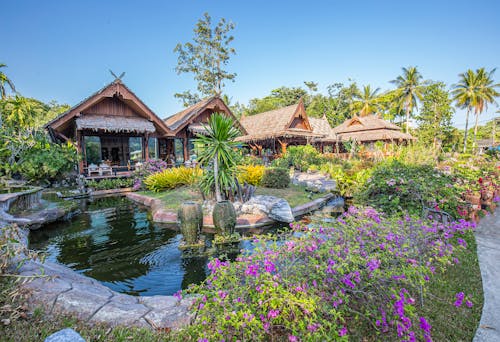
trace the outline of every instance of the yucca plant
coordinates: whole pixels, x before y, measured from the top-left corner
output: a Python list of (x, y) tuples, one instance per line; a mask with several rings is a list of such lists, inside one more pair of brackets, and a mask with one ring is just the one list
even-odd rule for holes
[(216, 201), (219, 202), (223, 200), (221, 190), (227, 190), (235, 185), (235, 181), (237, 158), (237, 153), (234, 149), (241, 144), (233, 140), (240, 135), (240, 131), (236, 128), (233, 120), (219, 113), (215, 113), (210, 116), (207, 125), (203, 125), (207, 133), (204, 135), (198, 134), (198, 137), (193, 141), (204, 147), (198, 157), (199, 163), (204, 166), (209, 167), (209, 171), (205, 173), (201, 183), (202, 189), (205, 193), (210, 193), (212, 188), (215, 190)]

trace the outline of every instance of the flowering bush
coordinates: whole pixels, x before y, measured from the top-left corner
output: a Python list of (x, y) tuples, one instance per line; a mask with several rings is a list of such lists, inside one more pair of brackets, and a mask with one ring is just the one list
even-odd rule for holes
[(133, 186), (134, 190), (138, 190), (142, 188), (143, 184), (142, 185), (143, 180), (150, 176), (151, 174), (158, 173), (168, 168), (167, 164), (165, 161), (158, 159), (151, 159), (136, 167), (135, 171), (133, 172), (134, 180), (134, 184)]
[[(446, 225), (425, 222), (407, 217), (401, 219), (381, 217), (374, 209), (359, 210), (353, 207), (329, 227), (292, 225), (293, 233), (282, 240), (254, 238), (255, 249), (231, 262), (214, 259), (208, 265), (211, 273), (204, 284), (191, 287), (190, 291), (197, 294), (195, 320), (188, 332), (200, 341), (217, 340), (332, 340), (345, 341), (350, 337), (361, 340), (360, 334), (369, 331), (380, 340), (431, 340), (432, 328), (428, 319), (419, 313), (430, 278), (453, 263), (455, 250), (467, 247), (463, 237), (474, 226), (464, 220)], [(472, 301), (462, 292), (448, 300), (451, 306), (473, 305)]]
[(389, 214), (398, 214), (406, 212), (413, 214), (420, 215), (424, 206), (447, 212), (456, 218), (460, 217), (459, 213), (461, 206), (461, 190), (454, 186), (457, 179), (451, 175), (447, 175), (435, 169), (429, 165), (412, 165), (404, 164), (398, 161), (391, 161), (378, 164), (374, 169), (371, 178), (367, 180), (364, 187), (354, 195), (357, 203), (365, 203), (376, 207)]

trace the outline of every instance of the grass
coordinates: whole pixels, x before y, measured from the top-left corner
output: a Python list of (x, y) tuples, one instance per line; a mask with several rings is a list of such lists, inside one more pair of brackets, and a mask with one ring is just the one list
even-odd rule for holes
[[(429, 291), (425, 297), (423, 310), (423, 314), (429, 318), (429, 322), (432, 326), (433, 340), (438, 341), (471, 341), (474, 336), (480, 320), (483, 304), (483, 295), (482, 280), (477, 255), (476, 244), (473, 232), (467, 232), (463, 237), (467, 244), (467, 249), (460, 248), (456, 256), (460, 262), (456, 265), (448, 267), (446, 271), (440, 276), (439, 275), (431, 279), (429, 286)], [(468, 308), (465, 304), (458, 308), (453, 305), (457, 293), (462, 291), (469, 297), (474, 304), (472, 308)]]
[(258, 187), (255, 194), (258, 195), (268, 195), (283, 198), (288, 201), (288, 202), (292, 208), (309, 202), (315, 199), (325, 196), (325, 194), (319, 193), (312, 193), (305, 190), (305, 187), (300, 186), (291, 184), (288, 188), (280, 189), (266, 188), (262, 187)]
[[(201, 195), (198, 189), (191, 187), (181, 187), (176, 189), (160, 192), (146, 191), (138, 192), (140, 194), (159, 199), (162, 201), (166, 209), (170, 209), (175, 211), (179, 208), (181, 203), (185, 201), (202, 201)], [(313, 193), (307, 192), (304, 187), (291, 184), (290, 187), (283, 189), (277, 189), (258, 187), (256, 191), (256, 195), (268, 195), (283, 198), (288, 201), (292, 208), (299, 205), (307, 203), (317, 198), (323, 197), (326, 194)]]

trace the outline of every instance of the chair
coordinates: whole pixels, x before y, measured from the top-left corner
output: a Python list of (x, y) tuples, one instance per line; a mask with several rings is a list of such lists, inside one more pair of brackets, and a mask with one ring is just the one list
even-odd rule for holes
[(95, 174), (100, 175), (99, 167), (96, 165), (92, 163), (88, 166), (88, 175), (89, 177), (93, 175), (91, 174)]
[(99, 166), (99, 175), (102, 176), (106, 174), (111, 175), (112, 175), (112, 169), (108, 164), (102, 163)]

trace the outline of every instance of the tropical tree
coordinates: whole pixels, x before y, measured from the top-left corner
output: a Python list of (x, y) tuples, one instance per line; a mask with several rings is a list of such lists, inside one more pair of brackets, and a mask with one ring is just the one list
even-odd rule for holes
[(394, 80), (391, 81), (391, 83), (395, 84), (397, 88), (399, 97), (398, 95), (397, 101), (400, 107), (400, 108), (404, 108), (406, 116), (406, 131), (408, 134), (409, 128), (409, 124), (410, 116), (412, 115), (413, 109), (417, 108), (417, 100), (422, 99), (421, 90), (421, 85), (422, 77), (416, 67), (407, 67), (409, 68), (402, 67), (403, 74), (399, 76)]
[(500, 87), (500, 84), (494, 84), (493, 75), (496, 70), (496, 68), (488, 72), (484, 68), (476, 69), (476, 77), (477, 99), (474, 106), (475, 115), (474, 138), (474, 148), (476, 147), (477, 137), (477, 131), (479, 115), (484, 111), (487, 110), (488, 104), (496, 103), (495, 98), (499, 96), (500, 94), (496, 89), (496, 88)]
[(359, 109), (360, 107), (359, 114), (361, 116), (367, 116), (374, 113), (378, 111), (380, 107), (378, 101), (378, 93), (380, 90), (380, 88), (376, 88), (375, 90), (372, 90), (370, 85), (365, 85), (362, 92), (358, 94), (355, 94), (355, 99), (359, 100), (355, 104)]
[(206, 133), (205, 135), (198, 134), (194, 142), (204, 147), (198, 157), (200, 165), (211, 166), (211, 172), (205, 173), (202, 183), (202, 187), (205, 193), (211, 192), (212, 188), (215, 190), (216, 201), (219, 202), (223, 200), (221, 190), (227, 189), (235, 184), (234, 179), (237, 160), (237, 153), (234, 149), (241, 144), (233, 140), (241, 134), (239, 130), (235, 127), (234, 122), (231, 118), (215, 112), (209, 119), (207, 125), (205, 125)]
[(476, 74), (473, 70), (469, 69), (464, 73), (459, 74), (460, 79), (458, 83), (453, 86), (452, 91), (453, 99), (456, 103), (459, 108), (466, 109), (466, 121), (465, 125), (464, 138), (463, 153), (465, 153), (467, 148), (467, 141), (468, 129), (469, 117), (471, 110), (477, 106), (479, 95), (477, 84), (477, 78)]
[[(3, 101), (7, 96), (7, 94), (5, 85), (7, 84), (11, 90), (12, 92), (16, 92), (15, 87), (13, 83), (7, 76), (7, 75), (0, 70), (0, 97)], [(0, 63), (0, 69), (3, 68), (7, 67), (7, 65), (2, 63)]]
[(197, 85), (198, 93), (191, 93), (189, 90), (182, 93), (176, 93), (174, 96), (183, 100), (185, 106), (198, 102), (203, 96), (221, 95), (225, 80), (234, 81), (236, 74), (228, 72), (224, 68), (228, 63), (231, 55), (236, 53), (234, 49), (230, 45), (234, 38), (229, 32), (235, 28), (234, 24), (222, 18), (215, 27), (212, 27), (212, 20), (209, 14), (205, 13), (202, 19), (198, 21), (194, 30), (194, 35), (193, 42), (189, 42), (184, 44), (177, 44), (173, 51), (178, 54), (178, 63), (175, 69), (178, 74), (185, 73), (193, 74)]
[(23, 97), (17, 94), (15, 97), (10, 97), (3, 101), (2, 100), (1, 107), (2, 123), (7, 126), (24, 129), (29, 128), (33, 128), (35, 125), (35, 118), (40, 115), (40, 113), (44, 112), (43, 103), (33, 99)]
[(452, 136), (453, 128), (451, 122), (452, 116), (454, 111), (451, 105), (452, 101), (444, 83), (440, 82), (434, 82), (424, 87), (422, 93), (423, 97), (422, 102), (422, 107), (418, 116), (416, 117), (419, 123), (418, 134), (419, 140), (436, 148), (438, 139), (445, 145), (452, 143)]

